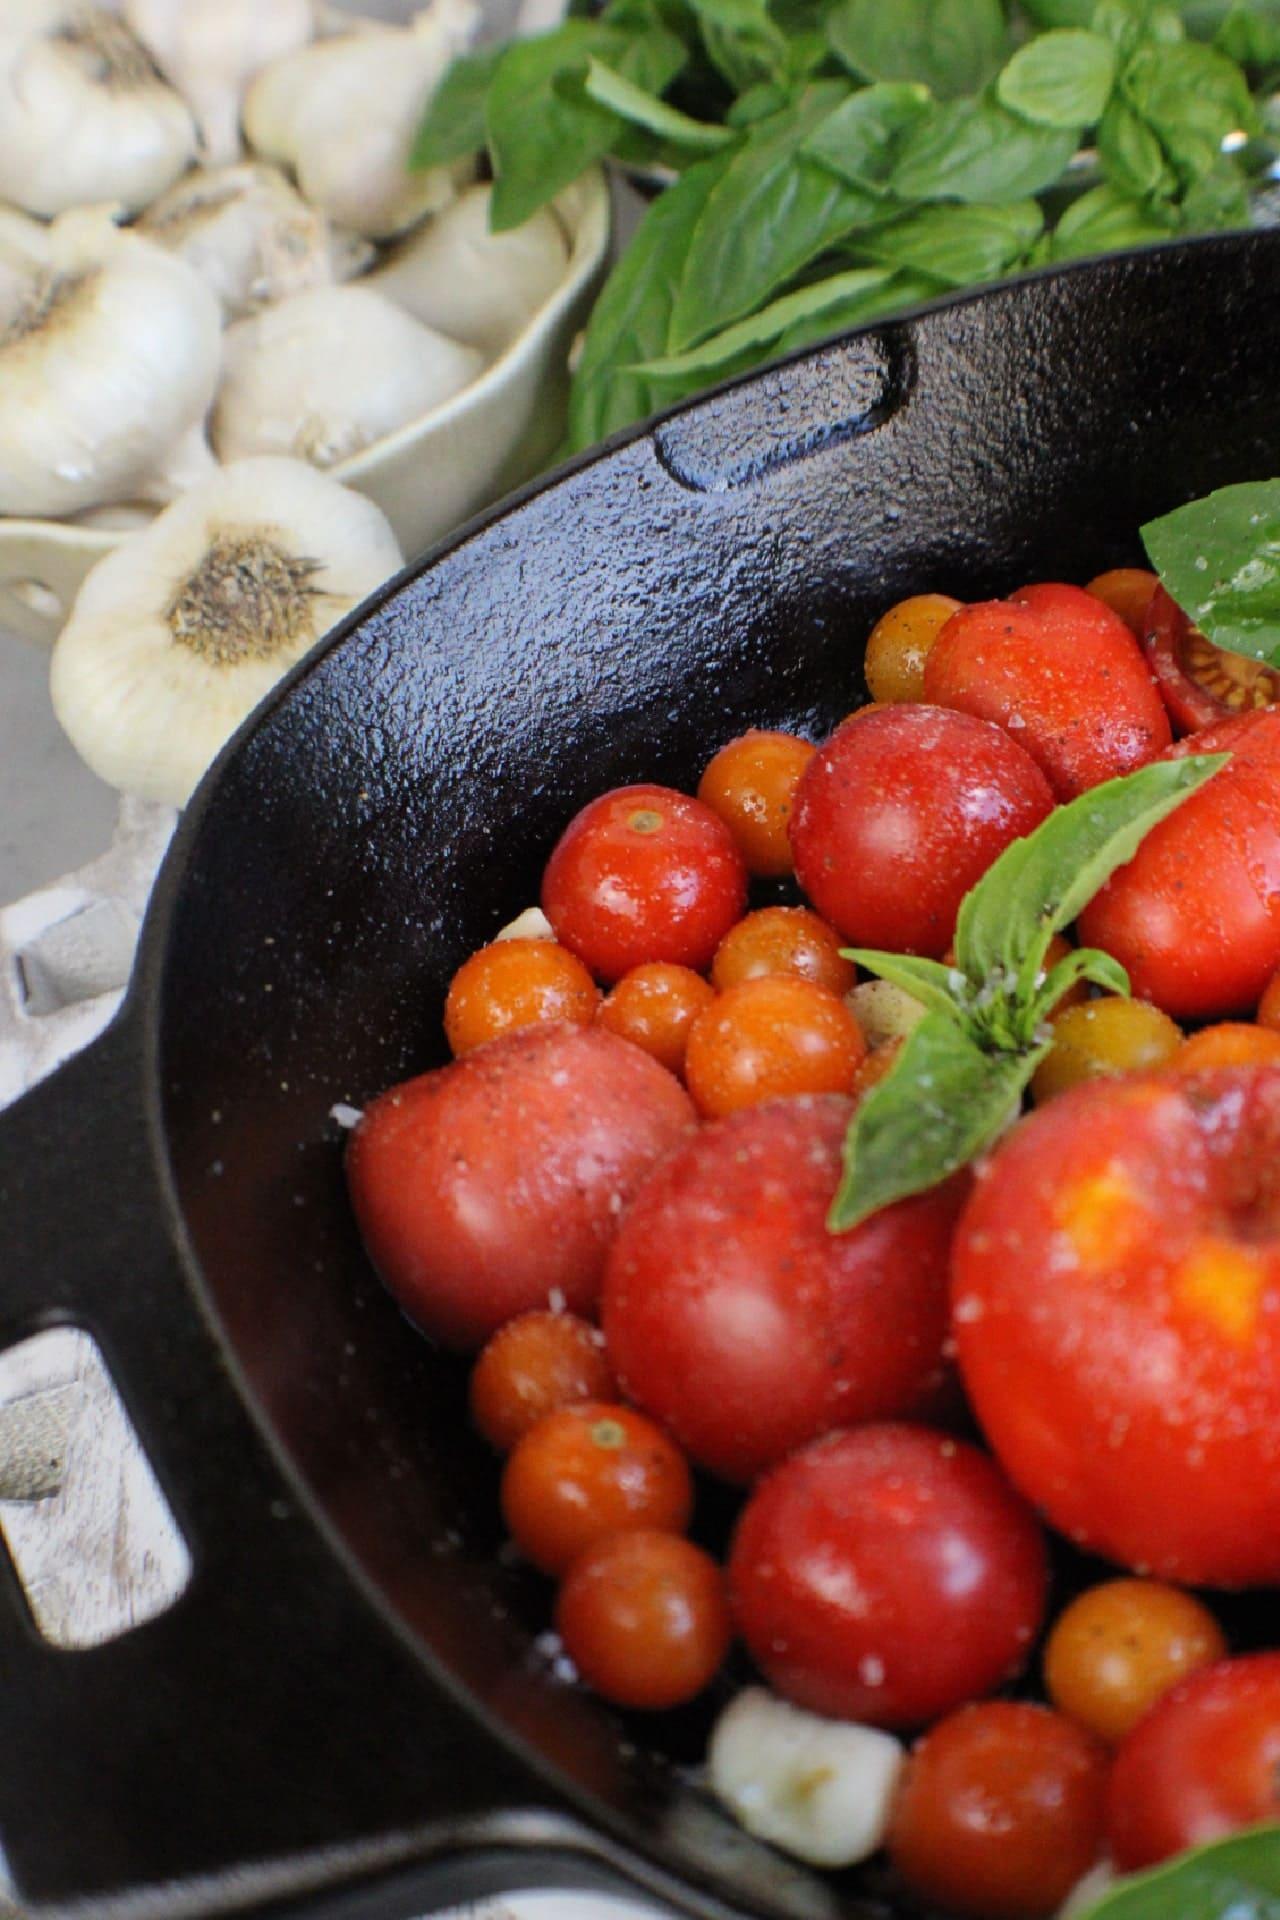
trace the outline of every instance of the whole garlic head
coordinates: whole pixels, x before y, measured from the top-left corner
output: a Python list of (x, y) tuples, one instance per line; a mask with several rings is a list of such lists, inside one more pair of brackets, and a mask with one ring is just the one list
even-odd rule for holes
[(293, 170), (306, 199), (352, 230), (376, 239), (397, 235), (454, 198), (459, 186), (475, 176), (472, 161), (416, 174), (409, 169), (409, 154), (427, 103), (456, 55), (470, 42), (479, 13), (470, 0), (437, 0), (408, 27), (351, 32), (317, 42), (262, 69), (249, 88), (244, 105), (244, 129), (255, 151)]
[(225, 165), (240, 157), (240, 106), (247, 83), (264, 65), (310, 42), (315, 25), (310, 0), (125, 0), (124, 16), (166, 76), (194, 108), (200, 131), (204, 158), (211, 165)]
[(480, 353), (438, 335), (362, 285), (305, 292), (229, 329), (225, 339), (223, 380), (213, 415), (213, 439), (219, 459), (232, 461), (254, 453), (290, 454), (322, 467), (334, 465), (443, 404), (477, 377), (484, 364)]
[(370, 243), (336, 236), (324, 214), (306, 204), (280, 171), (266, 164), (246, 164), (189, 173), (149, 208), (138, 224), (138, 231), (188, 262), (217, 296), (227, 319), (239, 318), (305, 290), (354, 277), (368, 265), (374, 251)]
[(0, 514), (64, 515), (110, 501), (143, 497), (181, 447), (189, 462), (217, 383), (221, 349), (220, 315), (215, 299), (191, 268), (146, 240), (115, 228), (108, 217), (88, 212), (67, 214), (47, 231), (47, 264), (29, 280), (24, 297), (0, 329)]
[(367, 284), (437, 330), (494, 356), (504, 349), (559, 286), (568, 272), (569, 249), (556, 215), (544, 207), (518, 229), (494, 234), (489, 231), (490, 186), (476, 184), (399, 246), (388, 262), (371, 275)]
[(84, 760), (107, 783), (145, 798), (182, 806), (220, 748), (274, 684), (328, 629), (402, 564), (400, 549), (381, 511), (368, 500), (299, 462), (263, 458), (228, 466), (200, 483), (100, 562), (87, 577), (52, 655), (51, 689), (56, 715)]
[(145, 48), (123, 21), (105, 7), (79, 4), (75, 0), (0, 0), (0, 197), (44, 218), (87, 203), (118, 202), (127, 212), (137, 212), (175, 180), (192, 161), (198, 138), (189, 106), (162, 79)]

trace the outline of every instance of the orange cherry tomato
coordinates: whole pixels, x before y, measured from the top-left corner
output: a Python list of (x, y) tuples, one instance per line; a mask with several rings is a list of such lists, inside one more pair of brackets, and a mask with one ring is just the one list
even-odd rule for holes
[(858, 1021), (837, 995), (809, 980), (781, 974), (747, 980), (723, 993), (693, 1024), (686, 1059), (687, 1085), (701, 1114), (717, 1117), (782, 1096), (848, 1092), (867, 1047)]
[(884, 1042), (866, 1055), (856, 1070), (851, 1089), (852, 1098), (858, 1103), (892, 1071), (905, 1043), (902, 1038), (894, 1038)]
[(1156, 1581), (1136, 1578), (1111, 1580), (1088, 1589), (1063, 1610), (1049, 1636), (1044, 1653), (1045, 1686), (1053, 1702), (1063, 1712), (1112, 1745), (1123, 1739), (1155, 1702), (1189, 1674), (1226, 1656), (1226, 1641), (1212, 1614), (1188, 1593)]
[(687, 967), (661, 962), (639, 966), (624, 975), (603, 1001), (596, 1016), (597, 1024), (640, 1047), (674, 1074), (683, 1075), (688, 1036), (695, 1018), (715, 999), (715, 990), (703, 977)]
[(723, 1572), (704, 1551), (676, 1535), (651, 1529), (615, 1533), (588, 1549), (574, 1562), (560, 1590), (555, 1625), (582, 1679), (599, 1695), (621, 1706), (650, 1710), (670, 1709), (692, 1699), (710, 1683), (728, 1652), (732, 1631)]
[(1222, 1022), (1202, 1029), (1185, 1040), (1169, 1062), (1175, 1070), (1189, 1073), (1217, 1067), (1242, 1066), (1280, 1061), (1280, 1033), (1266, 1027), (1243, 1022)]
[(493, 1335), (477, 1359), (470, 1381), (470, 1408), (474, 1424), (497, 1451), (508, 1452), (542, 1417), (576, 1401), (609, 1401), (617, 1391), (600, 1333), (589, 1322), (569, 1313), (535, 1309), (510, 1320)]
[(808, 908), (775, 906), (749, 913), (730, 930), (721, 942), (712, 964), (712, 984), (722, 992), (746, 980), (777, 974), (791, 974), (810, 980), (841, 996), (850, 990), (856, 981), (856, 968), (841, 956), (841, 940), (833, 928)]
[(524, 1435), (508, 1458), (501, 1485), (502, 1510), (508, 1529), (523, 1553), (546, 1574), (561, 1575), (584, 1550), (611, 1534), (639, 1527), (680, 1534), (689, 1523), (693, 1498), (691, 1476), (684, 1455), (654, 1422), (625, 1406), (589, 1401), (562, 1408), (545, 1416)]
[(910, 1888), (927, 1902), (979, 1920), (1039, 1920), (1052, 1914), (1100, 1854), (1107, 1772), (1107, 1752), (1091, 1735), (1048, 1708), (1024, 1702), (996, 1701), (966, 1706), (934, 1726), (913, 1750), (896, 1803), (888, 1843), (891, 1861)]
[(1173, 1063), (1183, 1044), (1183, 1033), (1169, 1017), (1150, 1003), (1118, 996), (1109, 996), (1068, 1007), (1053, 1019), (1053, 1048), (1036, 1069), (1031, 1085), (1033, 1098), (1038, 1105), (1085, 1081), (1150, 1071)]
[(1149, 570), (1133, 568), (1118, 568), (1105, 571), (1088, 582), (1084, 590), (1100, 600), (1122, 619), (1137, 639), (1142, 640), (1145, 633), (1147, 613), (1158, 582), (1157, 576)]
[(601, 996), (583, 962), (552, 940), (514, 938), (496, 941), (474, 953), (455, 973), (446, 998), (444, 1020), (447, 1040), (455, 1057), (463, 1055), (511, 1030), (544, 1022), (561, 1021), (580, 1026), (591, 1025)]
[(942, 627), (963, 603), (941, 593), (927, 593), (909, 597), (895, 604), (877, 621), (868, 639), (863, 672), (875, 702), (885, 704), (924, 700), (924, 663)]
[(777, 878), (792, 873), (793, 863), (787, 831), (794, 795), (800, 776), (817, 749), (810, 742), (784, 732), (752, 730), (724, 746), (708, 764), (698, 787), (698, 798), (725, 822), (750, 873)]
[(1280, 970), (1272, 978), (1263, 993), (1257, 1012), (1257, 1020), (1259, 1025), (1273, 1031), (1280, 1031)]

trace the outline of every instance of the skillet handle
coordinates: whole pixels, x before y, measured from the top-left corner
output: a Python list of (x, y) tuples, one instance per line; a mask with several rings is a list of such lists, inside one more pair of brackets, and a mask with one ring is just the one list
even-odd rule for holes
[[(271, 1900), (408, 1860), (451, 1862), (441, 1900), (460, 1898), (459, 1854), (474, 1862), (467, 1890), (486, 1891), (485, 1864), (517, 1850), (532, 1859), (571, 1855), (595, 1876), (619, 1884), (602, 1859), (610, 1851), (436, 1682), (373, 1605), (307, 1513), (245, 1408), (199, 1304), (178, 1222), (155, 1170), (141, 1022), (127, 1010), (109, 1033), (0, 1117), (0, 1347), (62, 1322), (92, 1333), (193, 1558), (191, 1582), (169, 1610), (104, 1646), (74, 1652), (55, 1648), (37, 1634), (14, 1571), (0, 1553), (0, 1644), (6, 1751), (22, 1761), (0, 1767), (0, 1874), (6, 1862), (16, 1899), (31, 1910), (158, 1896), (166, 1914)], [(616, 1853), (611, 1865), (626, 1876), (632, 1862)]]

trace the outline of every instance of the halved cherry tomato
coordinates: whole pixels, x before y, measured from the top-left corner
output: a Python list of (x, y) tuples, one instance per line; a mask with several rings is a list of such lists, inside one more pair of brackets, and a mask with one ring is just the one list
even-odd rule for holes
[(1280, 674), (1263, 664), (1217, 647), (1195, 627), (1162, 587), (1157, 590), (1149, 606), (1144, 644), (1156, 682), (1177, 731), (1192, 733), (1240, 713), (1280, 703)]
[(644, 1710), (666, 1710), (692, 1699), (711, 1682), (729, 1650), (732, 1626), (723, 1573), (706, 1552), (676, 1534), (639, 1529), (609, 1535), (575, 1559), (562, 1585), (556, 1606), (556, 1626), (581, 1678), (601, 1696), (621, 1706)]
[(639, 1527), (679, 1533), (688, 1525), (693, 1499), (691, 1476), (683, 1454), (655, 1423), (628, 1407), (602, 1402), (580, 1402), (548, 1414), (522, 1437), (506, 1462), (501, 1489), (503, 1516), (517, 1545), (535, 1565), (548, 1574), (561, 1575), (583, 1551), (610, 1534)]
[(1224, 1658), (1228, 1647), (1213, 1615), (1189, 1593), (1153, 1580), (1116, 1579), (1089, 1588), (1065, 1608), (1047, 1639), (1044, 1657), (1045, 1687), (1057, 1707), (1112, 1745), (1124, 1738), (1156, 1701), (1193, 1672)]
[(508, 1452), (544, 1415), (579, 1401), (606, 1401), (614, 1398), (615, 1386), (601, 1334), (590, 1323), (570, 1313), (536, 1309), (510, 1320), (493, 1335), (477, 1359), (470, 1381), (470, 1408), (474, 1423), (497, 1451)]

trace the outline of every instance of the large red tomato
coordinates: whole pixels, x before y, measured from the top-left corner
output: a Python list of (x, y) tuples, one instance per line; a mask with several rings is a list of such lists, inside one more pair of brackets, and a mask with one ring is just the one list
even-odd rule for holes
[(1280, 962), (1280, 709), (1265, 709), (1226, 720), (1181, 741), (1166, 757), (1230, 751), (1231, 762), (1146, 835), (1134, 859), (1118, 871), (1084, 911), (1079, 924), (1082, 943), (1107, 949), (1128, 968), (1134, 991), (1179, 1019), (1213, 1019), (1253, 1009)]
[(939, 1378), (947, 1326), (947, 1276), (951, 1233), (962, 1190), (955, 1183), (886, 1208), (846, 1235), (829, 1234), (824, 1222), (840, 1175), (842, 1142), (853, 1110), (850, 1101), (834, 1095), (774, 1101), (706, 1127), (653, 1173), (629, 1211), (609, 1256), (601, 1312), (609, 1355), (625, 1393), (666, 1425), (701, 1465), (744, 1482), (797, 1446), (834, 1426), (910, 1413)]
[(871, 710), (844, 723), (809, 763), (799, 783), (790, 831), (798, 878), (821, 914), (853, 944), (941, 957), (951, 942), (960, 901), (1009, 843), (1033, 830), (1053, 808), (1053, 795), (1039, 767), (1008, 733), (982, 720), (938, 707), (904, 704)]
[(1016, 731), (1018, 741), (1043, 769), (1057, 797), (1064, 802), (1105, 780), (1133, 771), (1157, 756), (1172, 741), (1169, 720), (1141, 650), (1124, 621), (1094, 595), (1070, 585), (1045, 583), (1030, 586), (1004, 600), (966, 605), (948, 620), (929, 654), (924, 669), (924, 697), (940, 705), (956, 708)]
[(974, 1447), (920, 1427), (888, 1423), (832, 1434), (795, 1454), (762, 1481), (744, 1506), (730, 1555), (730, 1590), (740, 1631), (754, 1659), (777, 1692), (814, 1712), (891, 1727), (920, 1725), (997, 1687), (1023, 1665), (1041, 1621), (1046, 1591), (1045, 1549), (1038, 1525), (990, 1460)]
[(590, 1311), (622, 1209), (655, 1161), (695, 1123), (690, 1100), (673, 1076), (639, 1048), (604, 1031), (556, 1024), (524, 1028), (479, 1048), (453, 1064), (394, 1087), (371, 1103), (350, 1141), (346, 1168), (355, 1213), (370, 1256), (406, 1312), (426, 1330), (452, 1346), (476, 1347), (513, 1315), (555, 1299), (578, 1311)]
[(982, 1170), (957, 1232), (953, 1262), (953, 1310), (961, 1371), (977, 1416), (1014, 1483), (1070, 1538), (1134, 1569), (1187, 1583), (1225, 1586), (1280, 1581), (1280, 1066), (1093, 1082), (1062, 1095), (1018, 1125)]

